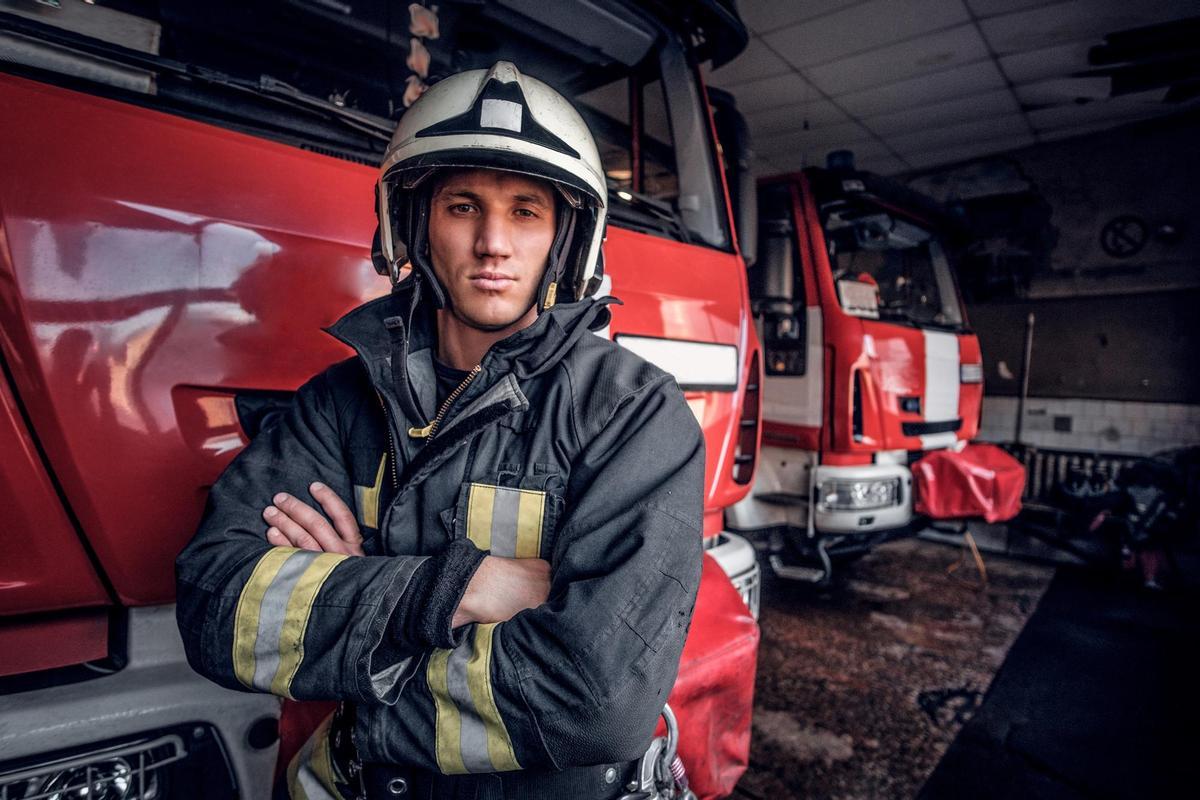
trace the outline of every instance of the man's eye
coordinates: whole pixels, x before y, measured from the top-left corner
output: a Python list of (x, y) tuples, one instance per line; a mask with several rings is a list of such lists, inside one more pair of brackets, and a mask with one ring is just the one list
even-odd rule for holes
[(519, 216), (526, 218), (536, 218), (538, 215), (533, 210), (524, 208), (518, 208), (515, 213)]
[(450, 206), (450, 210), (455, 213), (464, 214), (472, 212), (474, 209), (474, 205), (467, 203), (457, 203)]

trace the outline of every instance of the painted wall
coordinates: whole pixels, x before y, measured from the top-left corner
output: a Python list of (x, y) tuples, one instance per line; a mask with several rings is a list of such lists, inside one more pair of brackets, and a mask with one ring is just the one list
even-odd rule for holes
[[(1145, 455), (1189, 445), (1200, 445), (1200, 405), (1192, 404), (1030, 397), (1026, 404), (1021, 442), (1047, 449), (1084, 451), (1114, 454)], [(1016, 397), (985, 396), (980, 439), (993, 442), (1013, 442), (1018, 401)]]
[[(1200, 223), (1194, 211), (1200, 179), (1200, 114), (1190, 113), (1056, 142), (1043, 143), (1004, 154), (911, 176), (908, 184), (946, 203), (957, 204), (984, 229), (971, 269), (980, 270), (980, 263), (992, 263), (999, 273), (1012, 263), (1029, 272), (1015, 286), (1015, 297), (1063, 297), (1200, 286)], [(1044, 202), (1049, 210), (1048, 222), (1038, 205)], [(1146, 233), (1138, 246), (1138, 222)], [(992, 278), (1003, 285), (1003, 274)]]
[[(981, 438), (992, 441), (1013, 441), (1026, 318), (1032, 312), (1036, 317), (1028, 403), (1025, 408), (1022, 442), (1046, 448), (1143, 455), (1200, 442), (1200, 218), (1195, 211), (1200, 182), (1200, 115), (1189, 114), (1037, 146), (912, 176), (910, 185), (960, 209), (976, 237), (961, 255), (960, 270), (971, 322), (980, 337), (986, 372)], [(1118, 219), (1135, 220), (1132, 228), (1111, 224)], [(1144, 238), (1131, 244), (1137, 237), (1137, 224), (1144, 225)]]

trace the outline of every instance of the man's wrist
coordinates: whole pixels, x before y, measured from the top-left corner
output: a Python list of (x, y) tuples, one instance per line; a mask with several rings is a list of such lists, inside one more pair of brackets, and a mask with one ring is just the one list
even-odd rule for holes
[(449, 649), (457, 645), (462, 634), (456, 634), (454, 621), (471, 580), (487, 555), (468, 540), (462, 539), (450, 542), (442, 552), (429, 558), (417, 571), (393, 617), (390, 634), (401, 642), (407, 642), (419, 648), (431, 647)]
[(451, 628), (456, 629), (464, 625), (479, 621), (477, 603), (478, 594), (474, 587), (480, 578), (480, 574), (486, 570), (488, 562), (491, 556), (485, 554), (469, 580), (452, 617)]

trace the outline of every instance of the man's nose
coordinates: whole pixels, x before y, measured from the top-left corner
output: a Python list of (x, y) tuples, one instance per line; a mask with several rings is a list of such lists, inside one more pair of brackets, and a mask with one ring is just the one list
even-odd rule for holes
[(477, 256), (481, 258), (492, 257), (502, 258), (512, 256), (512, 243), (510, 223), (503, 214), (495, 213), (483, 213), (480, 218), (475, 248)]

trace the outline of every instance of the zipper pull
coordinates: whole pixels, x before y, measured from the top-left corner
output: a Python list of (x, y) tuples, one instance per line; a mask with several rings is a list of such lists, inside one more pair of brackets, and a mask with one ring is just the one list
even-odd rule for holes
[(409, 437), (417, 439), (428, 439), (432, 438), (443, 418), (456, 399), (460, 396), (481, 371), (481, 365), (478, 364), (471, 369), (466, 377), (448, 396), (442, 404), (433, 420), (426, 427), (411, 427), (408, 432)]
[(424, 427), (410, 427), (408, 430), (408, 434), (410, 438), (419, 439), (425, 439), (430, 436), (434, 428), (434, 424), (432, 422)]

